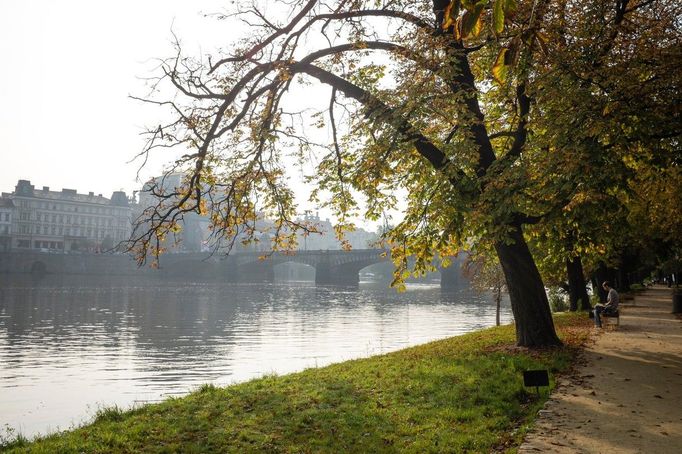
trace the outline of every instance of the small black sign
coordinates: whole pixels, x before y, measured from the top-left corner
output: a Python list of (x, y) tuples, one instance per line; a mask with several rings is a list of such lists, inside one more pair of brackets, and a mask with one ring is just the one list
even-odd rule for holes
[(524, 386), (529, 387), (549, 386), (549, 378), (547, 370), (531, 370), (523, 372), (524, 378)]

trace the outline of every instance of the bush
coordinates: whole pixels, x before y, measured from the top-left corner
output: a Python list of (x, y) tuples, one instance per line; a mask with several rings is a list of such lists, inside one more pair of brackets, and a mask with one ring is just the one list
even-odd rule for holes
[(569, 306), (565, 293), (561, 290), (557, 288), (551, 288), (548, 293), (548, 298), (550, 306), (552, 312), (564, 312), (568, 310)]

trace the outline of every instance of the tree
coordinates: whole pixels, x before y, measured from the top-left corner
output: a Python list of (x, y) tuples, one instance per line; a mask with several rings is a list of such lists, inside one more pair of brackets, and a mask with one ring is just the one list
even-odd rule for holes
[(463, 265), (464, 274), (470, 281), (473, 289), (478, 293), (491, 293), (496, 304), (496, 326), (500, 326), (500, 313), (502, 294), (507, 291), (505, 275), (496, 257), (487, 253), (478, 253), (474, 255), (469, 255)]
[[(585, 302), (585, 285), (581, 270), (584, 260), (588, 269), (606, 271), (605, 264), (618, 268), (621, 275), (633, 266), (633, 245), (650, 236), (644, 226), (632, 223), (633, 198), (641, 199), (640, 173), (662, 175), (679, 165), (680, 111), (680, 22), (680, 2), (664, 1), (635, 2), (625, 0), (613, 2), (552, 2), (548, 7), (543, 35), (545, 52), (536, 61), (540, 76), (531, 86), (530, 95), (539, 114), (534, 123), (532, 146), (526, 153), (533, 153), (533, 193), (552, 201), (561, 200), (566, 202), (545, 204), (543, 222), (533, 227), (534, 247), (543, 251), (539, 266), (555, 283), (567, 281), (573, 309), (579, 299)], [(627, 286), (627, 278), (621, 278), (623, 285)]]
[[(314, 0), (239, 4), (235, 13), (223, 19), (241, 19), (251, 25), (250, 35), (227, 52), (205, 60), (183, 56), (178, 43), (176, 57), (162, 62), (155, 94), (167, 83), (175, 93), (166, 99), (142, 99), (168, 108), (175, 116), (169, 123), (151, 129), (143, 157), (156, 150), (183, 146), (190, 150), (175, 161), (170, 170), (187, 172), (182, 188), (159, 195), (160, 203), (144, 212), (145, 226), (132, 239), (141, 260), (159, 253), (159, 240), (177, 229), (177, 220), (191, 210), (211, 217), (213, 238), (257, 238), (257, 220), (264, 215), (275, 219), (271, 233), (275, 250), (295, 246), (295, 232), (312, 228), (295, 220), (294, 194), (287, 180), (287, 168), (293, 158), (302, 163), (319, 160), (308, 181), (316, 186), (312, 200), (333, 210), (338, 219), (337, 234), (341, 237), (358, 211), (376, 221), (387, 208), (403, 207), (403, 220), (388, 235), (397, 269), (397, 286), (409, 273), (408, 257), (415, 257), (414, 273), (431, 270), (435, 255), (445, 261), (468, 241), (493, 247), (504, 271), (516, 324), (517, 344), (531, 347), (561, 344), (554, 330), (544, 285), (524, 237), (523, 226), (538, 221), (567, 200), (546, 200), (546, 193), (531, 176), (544, 148), (529, 145), (535, 122), (543, 129), (542, 115), (548, 102), (533, 89), (544, 74), (571, 70), (541, 58), (548, 44), (542, 31), (548, 21), (558, 20), (550, 0), (517, 3), (513, 0), (407, 2), (400, 0), (318, 2)], [(308, 98), (306, 105), (295, 99), (303, 85), (308, 91), (319, 85), (329, 89), (326, 102)], [(328, 137), (311, 132), (310, 123), (328, 132)], [(580, 16), (580, 7), (571, 3), (573, 16)]]

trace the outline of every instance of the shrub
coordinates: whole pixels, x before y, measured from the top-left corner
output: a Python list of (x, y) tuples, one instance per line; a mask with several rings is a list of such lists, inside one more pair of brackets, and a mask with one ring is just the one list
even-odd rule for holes
[(548, 293), (548, 298), (550, 306), (552, 312), (564, 312), (569, 309), (569, 305), (566, 296), (562, 290), (557, 288), (551, 288)]

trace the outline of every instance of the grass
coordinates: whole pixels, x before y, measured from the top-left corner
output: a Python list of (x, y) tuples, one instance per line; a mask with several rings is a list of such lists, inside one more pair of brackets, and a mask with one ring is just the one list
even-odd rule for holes
[(99, 410), (92, 425), (30, 441), (19, 439), (0, 446), (9, 452), (54, 453), (132, 453), (289, 452), (293, 453), (382, 452), (514, 452), (545, 398), (536, 398), (534, 390), (523, 389), (522, 370), (542, 368), (550, 370), (553, 388), (555, 375), (569, 369), (577, 351), (588, 340), (590, 321), (582, 314), (565, 314), (554, 318), (559, 335), (566, 344), (565, 348), (534, 351), (513, 347), (514, 335), (512, 326), (497, 327), (370, 358), (355, 360), (284, 376), (271, 376), (224, 388), (205, 385), (190, 395), (126, 411), (116, 407)]

